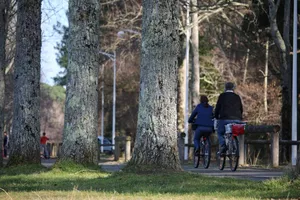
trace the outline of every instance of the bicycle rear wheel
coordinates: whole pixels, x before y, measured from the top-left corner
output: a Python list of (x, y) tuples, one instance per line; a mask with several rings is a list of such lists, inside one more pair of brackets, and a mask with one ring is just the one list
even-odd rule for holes
[(219, 170), (223, 170), (225, 166), (226, 156), (226, 154), (222, 154), (222, 156), (219, 151), (217, 151), (217, 155), (216, 156), (217, 160), (217, 164), (219, 168)]
[(232, 153), (229, 157), (229, 162), (231, 170), (232, 171), (236, 171), (237, 167), (238, 167), (239, 155), (239, 143), (237, 137), (234, 137), (232, 141)]
[(209, 167), (211, 158), (211, 144), (210, 139), (211, 138), (207, 137), (202, 147), (201, 157), (203, 158), (202, 161), (203, 166), (206, 170)]
[(194, 150), (193, 156), (194, 168), (198, 168), (200, 160), (200, 154), (198, 151), (198, 155), (197, 153), (196, 155)]

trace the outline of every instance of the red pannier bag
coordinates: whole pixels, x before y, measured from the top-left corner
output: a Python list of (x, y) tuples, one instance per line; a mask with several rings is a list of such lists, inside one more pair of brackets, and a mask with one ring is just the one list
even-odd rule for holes
[(232, 132), (233, 136), (237, 136), (242, 135), (245, 133), (245, 124), (233, 124), (232, 127)]

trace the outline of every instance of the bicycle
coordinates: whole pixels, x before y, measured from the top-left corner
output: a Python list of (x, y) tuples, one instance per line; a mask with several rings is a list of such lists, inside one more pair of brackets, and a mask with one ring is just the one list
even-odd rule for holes
[(200, 145), (199, 152), (196, 156), (194, 149), (194, 156), (193, 154), (194, 160), (193, 158), (194, 164), (194, 168), (198, 168), (200, 161), (201, 160), (202, 160), (202, 164), (205, 169), (207, 169), (209, 167), (211, 158), (211, 145), (210, 136), (209, 138), (210, 133), (208, 134), (206, 134), (200, 138)]
[(239, 142), (237, 136), (242, 135), (244, 134), (245, 128), (245, 123), (230, 123), (226, 125), (225, 126), (225, 135), (224, 133), (226, 147), (227, 147), (226, 153), (222, 154), (221, 155), (218, 151), (217, 155), (218, 165), (220, 170), (223, 170), (225, 166), (226, 157), (228, 157), (231, 171), (236, 171), (237, 167), (238, 167), (239, 153)]

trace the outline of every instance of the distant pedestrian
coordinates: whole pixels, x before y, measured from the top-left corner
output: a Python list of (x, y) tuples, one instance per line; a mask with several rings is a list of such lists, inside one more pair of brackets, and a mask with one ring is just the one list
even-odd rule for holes
[(44, 132), (43, 131), (43, 135), (40, 139), (41, 147), (43, 154), (44, 158), (49, 159), (49, 154), (47, 146), (47, 140), (50, 140), (48, 139), (50, 138), (46, 137), (46, 133)]
[(3, 148), (4, 150), (3, 155), (5, 159), (7, 157), (8, 149), (8, 141), (9, 143), (7, 132), (4, 132)]

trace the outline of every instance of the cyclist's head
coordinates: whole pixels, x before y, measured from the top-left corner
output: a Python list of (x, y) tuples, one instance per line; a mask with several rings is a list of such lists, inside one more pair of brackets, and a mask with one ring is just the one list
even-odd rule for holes
[(225, 90), (234, 90), (235, 88), (235, 87), (234, 83), (230, 82), (226, 82), (228, 83), (225, 83)]
[(208, 101), (209, 101), (207, 97), (208, 96), (202, 95), (201, 95), (200, 99), (200, 103), (203, 103), (207, 108), (208, 106)]

